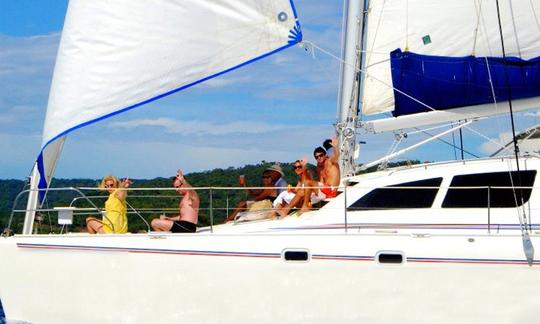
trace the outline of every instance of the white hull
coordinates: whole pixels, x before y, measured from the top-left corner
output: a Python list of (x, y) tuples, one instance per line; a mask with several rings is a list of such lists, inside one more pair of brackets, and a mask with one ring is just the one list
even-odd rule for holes
[[(344, 323), (522, 323), (532, 323), (540, 303), (536, 295), (540, 288), (540, 267), (536, 264), (530, 268), (523, 258), (520, 235), (435, 235), (428, 237), (400, 234), (351, 234), (309, 235), (221, 235), (217, 234), (173, 235), (78, 236), (14, 237), (0, 240), (0, 254), (5, 261), (0, 270), (2, 302), (8, 319), (42, 323), (253, 323), (325, 323), (338, 321)], [(312, 256), (309, 262), (292, 262), (281, 259), (282, 250), (294, 248), (307, 249)], [(381, 251), (401, 251), (407, 260), (401, 264), (382, 264), (373, 259)], [(540, 239), (535, 234), (532, 244), (540, 244)]]
[[(201, 229), (195, 234), (156, 233), (117, 235), (90, 235), (86, 234), (14, 236), (0, 239), (0, 298), (8, 319), (43, 323), (270, 323), (533, 323), (540, 301), (536, 296), (540, 288), (540, 260), (537, 256), (529, 267), (523, 248), (519, 220), (520, 208), (444, 208), (451, 181), (456, 175), (495, 173), (511, 168), (511, 159), (491, 159), (481, 161), (426, 165), (391, 170), (350, 178), (355, 184), (317, 211), (281, 219), (222, 225)], [(349, 210), (346, 214), (344, 207), (360, 200), (373, 189), (428, 178), (443, 178), (430, 207), (374, 210)], [(533, 189), (525, 206), (530, 222), (532, 245), (538, 248), (540, 244), (540, 227), (537, 220), (539, 196)], [(286, 251), (305, 251), (309, 257), (307, 261), (287, 261), (284, 256)], [(535, 158), (521, 159), (522, 170), (539, 170), (539, 161)], [(383, 263), (379, 257), (387, 256), (401, 255), (402, 263)]]

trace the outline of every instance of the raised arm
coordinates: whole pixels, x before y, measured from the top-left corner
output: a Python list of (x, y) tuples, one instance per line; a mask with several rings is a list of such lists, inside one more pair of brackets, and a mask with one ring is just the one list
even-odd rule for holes
[(334, 153), (330, 159), (331, 163), (336, 165), (338, 164), (339, 156), (339, 145), (337, 138), (334, 136), (331, 143), (334, 150)]
[(121, 180), (119, 185), (119, 189), (117, 190), (116, 191), (116, 197), (121, 200), (125, 200), (127, 196), (127, 190), (124, 189), (130, 188), (129, 187), (133, 182), (128, 179), (130, 178), (126, 178), (122, 180)]

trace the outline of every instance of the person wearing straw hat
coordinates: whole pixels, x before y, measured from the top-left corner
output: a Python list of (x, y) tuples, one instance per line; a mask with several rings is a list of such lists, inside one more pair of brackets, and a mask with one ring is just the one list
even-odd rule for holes
[[(278, 195), (277, 191), (273, 184), (273, 179), (271, 174), (278, 171), (266, 169), (262, 174), (262, 188), (257, 189), (245, 188), (250, 197), (250, 200), (241, 201), (238, 203), (234, 211), (226, 218), (226, 222), (234, 220), (239, 213), (249, 210), (250, 211), (272, 209), (272, 203)], [(239, 179), (239, 184), (244, 187), (247, 187), (245, 179), (242, 175)]]
[(281, 192), (287, 190), (288, 183), (283, 179), (284, 174), (280, 165), (276, 163), (276, 164), (273, 165), (265, 169), (265, 172), (269, 172), (268, 174), (271, 176), (274, 187), (276, 187), (277, 192), (278, 196)]

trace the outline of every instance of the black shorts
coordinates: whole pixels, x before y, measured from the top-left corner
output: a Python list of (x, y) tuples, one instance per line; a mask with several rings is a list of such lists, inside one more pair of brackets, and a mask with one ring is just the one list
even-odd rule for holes
[(191, 233), (196, 232), (196, 224), (186, 221), (180, 220), (182, 221), (174, 221), (172, 226), (171, 228), (171, 232), (176, 233)]

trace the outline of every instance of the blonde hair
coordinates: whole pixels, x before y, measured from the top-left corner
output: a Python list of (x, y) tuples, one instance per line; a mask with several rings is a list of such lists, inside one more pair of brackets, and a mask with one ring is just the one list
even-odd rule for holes
[(104, 189), (106, 188), (105, 186), (107, 181), (111, 181), (111, 179), (114, 183), (114, 188), (118, 188), (119, 184), (119, 180), (115, 176), (109, 175), (108, 175), (104, 177), (103, 178), (99, 186), (100, 189)]

